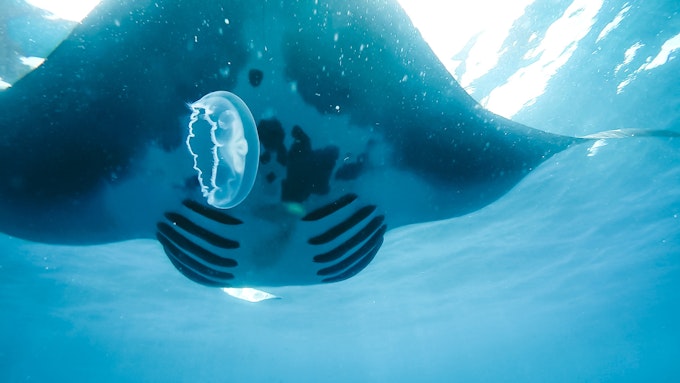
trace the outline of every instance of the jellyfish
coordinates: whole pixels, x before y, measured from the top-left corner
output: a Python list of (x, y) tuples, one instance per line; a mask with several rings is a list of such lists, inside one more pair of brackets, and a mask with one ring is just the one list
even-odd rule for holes
[(193, 168), (197, 171), (201, 192), (209, 204), (217, 208), (228, 209), (237, 206), (248, 196), (254, 184), (258, 168), (260, 145), (254, 118), (245, 103), (235, 94), (225, 91), (214, 91), (189, 105), (191, 111), (188, 136), (185, 143), (194, 160)]

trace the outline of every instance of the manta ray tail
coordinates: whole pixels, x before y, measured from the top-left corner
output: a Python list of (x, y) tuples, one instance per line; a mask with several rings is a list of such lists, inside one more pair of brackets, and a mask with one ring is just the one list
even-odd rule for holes
[(597, 140), (602, 139), (644, 137), (680, 137), (680, 132), (669, 130), (652, 130), (633, 128), (628, 129), (618, 129), (600, 132), (580, 137), (586, 139), (595, 139)]

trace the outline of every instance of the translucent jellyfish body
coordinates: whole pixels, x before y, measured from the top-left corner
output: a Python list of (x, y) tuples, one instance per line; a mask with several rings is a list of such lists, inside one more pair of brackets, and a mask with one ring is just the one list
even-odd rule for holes
[(194, 159), (194, 168), (197, 172), (201, 190), (208, 203), (215, 207), (225, 209), (235, 207), (247, 197), (254, 184), (258, 168), (260, 144), (254, 119), (246, 104), (237, 96), (227, 91), (217, 91), (208, 94), (190, 105), (191, 113), (186, 144)]

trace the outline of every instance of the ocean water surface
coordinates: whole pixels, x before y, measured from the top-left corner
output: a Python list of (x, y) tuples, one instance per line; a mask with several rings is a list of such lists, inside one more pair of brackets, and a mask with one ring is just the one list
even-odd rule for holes
[[(571, 148), (547, 160), (498, 201), (470, 215), (391, 230), (374, 262), (356, 277), (333, 285), (267, 289), (280, 298), (254, 304), (234, 299), (220, 290), (206, 288), (186, 280), (168, 261), (157, 242), (141, 240), (87, 247), (52, 246), (0, 235), (0, 382), (488, 382), (604, 382), (680, 382), (680, 180), (680, 140), (669, 138), (633, 138), (592, 142)], [(412, 13), (413, 20), (454, 75), (474, 96), (495, 111), (540, 129), (574, 136), (627, 127), (680, 130), (679, 4), (672, 1), (536, 1), (515, 9), (502, 9), (503, 2), (487, 2), (482, 10), (470, 9), (472, 23), (457, 30), (454, 21), (469, 5), (460, 1), (446, 7), (421, 1), (422, 16)], [(489, 22), (505, 32), (495, 38)], [(495, 20), (500, 12), (511, 20)], [(419, 24), (419, 16), (432, 25)]]

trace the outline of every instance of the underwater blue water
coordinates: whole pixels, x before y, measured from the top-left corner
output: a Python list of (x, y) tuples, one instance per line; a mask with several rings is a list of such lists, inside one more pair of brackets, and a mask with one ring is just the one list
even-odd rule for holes
[[(462, 217), (392, 230), (372, 265), (351, 280), (331, 285), (271, 289), (280, 299), (254, 304), (233, 299), (219, 290), (206, 288), (188, 281), (173, 268), (156, 242), (139, 240), (101, 246), (72, 247), (37, 244), (0, 236), (0, 382), (469, 382), (597, 382), (680, 382), (680, 139), (643, 138), (607, 141), (604, 146), (580, 145), (550, 158), (498, 201), (481, 210)], [(654, 70), (641, 72), (619, 95), (615, 92), (622, 78), (611, 69), (623, 61), (623, 51), (642, 38), (653, 56), (664, 41), (680, 32), (676, 3), (656, 1), (634, 9), (609, 39), (596, 43), (596, 28), (551, 82), (537, 102), (514, 117), (518, 120), (549, 131), (577, 135), (624, 127), (680, 129), (680, 66), (677, 58)], [(608, 23), (626, 2), (606, 2), (600, 27)], [(649, 55), (640, 54), (629, 67), (637, 69)], [(569, 2), (556, 2), (556, 7), (566, 8)]]

